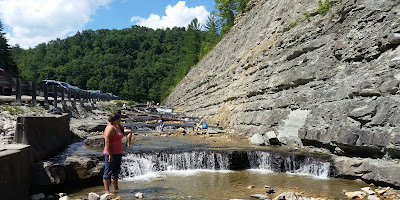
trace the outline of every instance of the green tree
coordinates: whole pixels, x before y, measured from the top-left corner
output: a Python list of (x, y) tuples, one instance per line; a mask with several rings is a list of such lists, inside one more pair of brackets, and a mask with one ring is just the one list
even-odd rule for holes
[(218, 21), (214, 13), (212, 13), (208, 18), (204, 27), (205, 27), (204, 39), (202, 39), (200, 53), (200, 58), (204, 57), (207, 53), (213, 49), (216, 44), (221, 40), (221, 36), (219, 34), (219, 30), (220, 30)]
[(153, 30), (149, 28), (137, 26), (120, 30), (112, 30), (102, 29), (94, 31), (90, 30), (85, 30), (65, 39), (58, 39), (38, 45), (34, 48), (26, 49), (16, 48), (12, 52), (22, 76), (26, 79), (37, 81), (44, 79), (53, 79), (66, 82), (84, 89), (99, 90), (106, 93), (111, 93), (136, 102), (144, 102), (148, 100), (159, 102), (166, 98), (179, 82), (207, 51), (202, 49), (211, 49), (220, 39), (215, 23), (215, 18), (204, 31), (196, 18), (186, 28), (180, 27)]
[(7, 40), (5, 37), (5, 33), (3, 31), (3, 25), (1, 21), (0, 22), (0, 68), (4, 69), (5, 70), (9, 73), (16, 75), (17, 73), (17, 68), (15, 63), (12, 57), (11, 52), (11, 47), (8, 45)]
[(216, 5), (215, 6), (217, 12), (217, 16), (221, 17), (220, 18), (221, 26), (221, 35), (225, 35), (234, 24), (234, 22), (235, 18), (238, 13), (244, 12), (245, 9), (249, 0), (215, 0)]

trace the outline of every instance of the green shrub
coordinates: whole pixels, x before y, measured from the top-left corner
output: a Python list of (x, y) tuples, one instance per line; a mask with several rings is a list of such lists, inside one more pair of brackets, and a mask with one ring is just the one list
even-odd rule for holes
[(290, 26), (288, 27), (293, 28), (297, 25), (297, 20), (292, 22), (288, 25)]
[(16, 115), (25, 113), (24, 112), (24, 110), (17, 106), (14, 106), (4, 105), (3, 109), (6, 111), (7, 111), (12, 115)]
[(325, 0), (323, 3), (322, 0), (318, 0), (319, 7), (318, 8), (318, 12), (320, 15), (324, 15), (328, 12), (332, 5), (331, 4), (329, 0)]
[(311, 17), (310, 13), (306, 12), (302, 14), (306, 17), (305, 18), (309, 23), (310, 19), (310, 15)]
[(136, 102), (131, 100), (129, 102), (128, 100), (128, 105), (131, 106), (137, 105), (136, 104)]

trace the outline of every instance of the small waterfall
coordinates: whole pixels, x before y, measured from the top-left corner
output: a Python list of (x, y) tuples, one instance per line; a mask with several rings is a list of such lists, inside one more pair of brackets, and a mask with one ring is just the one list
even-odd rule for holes
[(283, 155), (271, 152), (264, 152), (260, 151), (250, 152), (224, 152), (202, 151), (180, 152), (174, 152), (163, 151), (159, 152), (137, 154), (131, 153), (123, 157), (121, 168), (121, 178), (132, 178), (156, 172), (186, 170), (204, 170), (202, 169), (212, 170), (253, 169), (263, 169), (275, 172), (302, 174), (312, 175), (321, 178), (329, 178), (331, 163), (324, 161), (322, 161), (314, 156), (304, 155)]
[(191, 170), (198, 169), (221, 170), (228, 170), (229, 160), (228, 156), (223, 154), (209, 151), (193, 151), (191, 152), (172, 153), (164, 152), (159, 152), (156, 154), (149, 154), (145, 153), (141, 154), (135, 154), (131, 153), (123, 157), (121, 167), (121, 178), (132, 178), (137, 176), (144, 175), (154, 172), (168, 171), (177, 170)]
[(271, 157), (270, 153), (268, 152), (249, 152), (248, 155), (250, 166), (251, 169), (263, 169), (272, 170)]
[(316, 176), (322, 178), (328, 178), (330, 174), (330, 167), (332, 165), (328, 162), (321, 161), (317, 159), (311, 157), (301, 156), (286, 156), (284, 157), (280, 155), (274, 154), (267, 152), (255, 151), (257, 152), (249, 152), (248, 157), (250, 164), (251, 169), (265, 169), (270, 170), (276, 172), (284, 172), (300, 174), (304, 174)]

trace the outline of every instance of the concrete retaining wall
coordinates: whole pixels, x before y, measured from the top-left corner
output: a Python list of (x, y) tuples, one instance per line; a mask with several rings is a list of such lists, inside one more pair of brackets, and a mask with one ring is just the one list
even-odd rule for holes
[(29, 195), (31, 175), (31, 171), (30, 167), (33, 161), (33, 154), (32, 147), (28, 145), (16, 144), (11, 145), (7, 145), (7, 149), (0, 149), (0, 188), (2, 199), (29, 199)]
[(0, 193), (3, 199), (29, 199), (32, 173), (31, 168), (33, 163), (40, 159), (44, 159), (64, 147), (68, 144), (72, 135), (69, 129), (69, 123), (70, 119), (68, 114), (51, 117), (18, 117), (16, 131), (13, 142), (18, 144), (7, 145), (0, 148)]
[(68, 144), (72, 135), (71, 131), (69, 129), (69, 123), (70, 119), (68, 114), (51, 117), (18, 117), (17, 120), (16, 133), (14, 139), (14, 143), (18, 143), (31, 145), (35, 153), (36, 159), (39, 160), (47, 157), (64, 147)]

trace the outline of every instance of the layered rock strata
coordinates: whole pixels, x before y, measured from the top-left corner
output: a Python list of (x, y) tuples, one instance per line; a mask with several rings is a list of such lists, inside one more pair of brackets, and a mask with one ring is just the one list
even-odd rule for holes
[(345, 155), (372, 157), (400, 157), (400, 96), (398, 91), (400, 79), (400, 1), (388, 0), (350, 0), (332, 1), (332, 6), (325, 15), (318, 14), (318, 0), (290, 1), (268, 0), (257, 2), (251, 10), (240, 18), (237, 23), (215, 48), (193, 68), (174, 90), (165, 103), (192, 116), (204, 116), (209, 124), (229, 129), (237, 133), (252, 135), (256, 133), (263, 134), (273, 131), (284, 144), (307, 144), (327, 146)]

